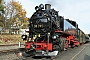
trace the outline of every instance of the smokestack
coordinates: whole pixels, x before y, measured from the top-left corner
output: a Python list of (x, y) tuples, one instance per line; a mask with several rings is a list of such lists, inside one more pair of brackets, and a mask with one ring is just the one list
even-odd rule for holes
[(45, 4), (45, 9), (47, 10), (51, 9), (51, 5), (49, 4)]

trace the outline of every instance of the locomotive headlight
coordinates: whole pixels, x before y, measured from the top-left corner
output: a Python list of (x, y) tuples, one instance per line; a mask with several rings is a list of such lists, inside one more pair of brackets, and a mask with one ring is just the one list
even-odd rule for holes
[(22, 36), (22, 39), (26, 38), (24, 37), (26, 36)]
[(58, 37), (54, 36), (51, 38), (55, 39)]
[(27, 40), (27, 35), (23, 35), (21, 36), (23, 40)]

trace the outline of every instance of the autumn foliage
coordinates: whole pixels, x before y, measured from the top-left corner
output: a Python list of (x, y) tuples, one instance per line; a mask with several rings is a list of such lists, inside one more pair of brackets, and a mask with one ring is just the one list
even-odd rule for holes
[[(15, 0), (11, 0), (7, 2), (6, 1), (6, 0), (0, 0), (0, 12), (5, 12), (1, 14), (0, 17), (0, 29), (1, 27), (3, 31), (2, 32), (6, 32), (4, 31), (9, 30), (10, 35), (12, 32), (20, 32), (17, 30), (21, 29), (25, 29), (28, 28), (28, 18), (26, 16), (27, 13), (26, 10), (25, 10), (20, 2)], [(3, 3), (1, 2), (3, 1)], [(1, 30), (0, 33), (1, 34)]]
[(19, 28), (27, 28), (28, 22), (28, 18), (26, 16), (26, 11), (23, 7), (19, 1), (13, 0), (11, 1), (6, 3), (5, 6), (6, 7), (5, 10), (5, 18), (7, 22), (5, 24), (6, 26), (5, 27), (10, 29), (12, 27), (10, 26), (14, 26), (13, 25), (18, 27)]

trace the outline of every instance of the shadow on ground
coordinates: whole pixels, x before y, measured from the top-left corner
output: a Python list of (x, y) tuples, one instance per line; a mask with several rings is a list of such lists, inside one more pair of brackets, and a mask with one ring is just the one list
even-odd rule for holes
[(85, 54), (84, 60), (90, 60), (90, 56), (86, 55)]

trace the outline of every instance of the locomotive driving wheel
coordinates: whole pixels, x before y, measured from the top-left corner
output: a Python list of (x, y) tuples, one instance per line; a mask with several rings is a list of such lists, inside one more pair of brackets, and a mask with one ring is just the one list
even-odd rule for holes
[(61, 48), (59, 45), (54, 45), (55, 49), (55, 51), (59, 51), (58, 52), (56, 56), (59, 57), (60, 56)]
[(62, 51), (64, 51), (64, 39), (62, 38), (60, 38), (60, 44), (59, 44), (61, 48)]

